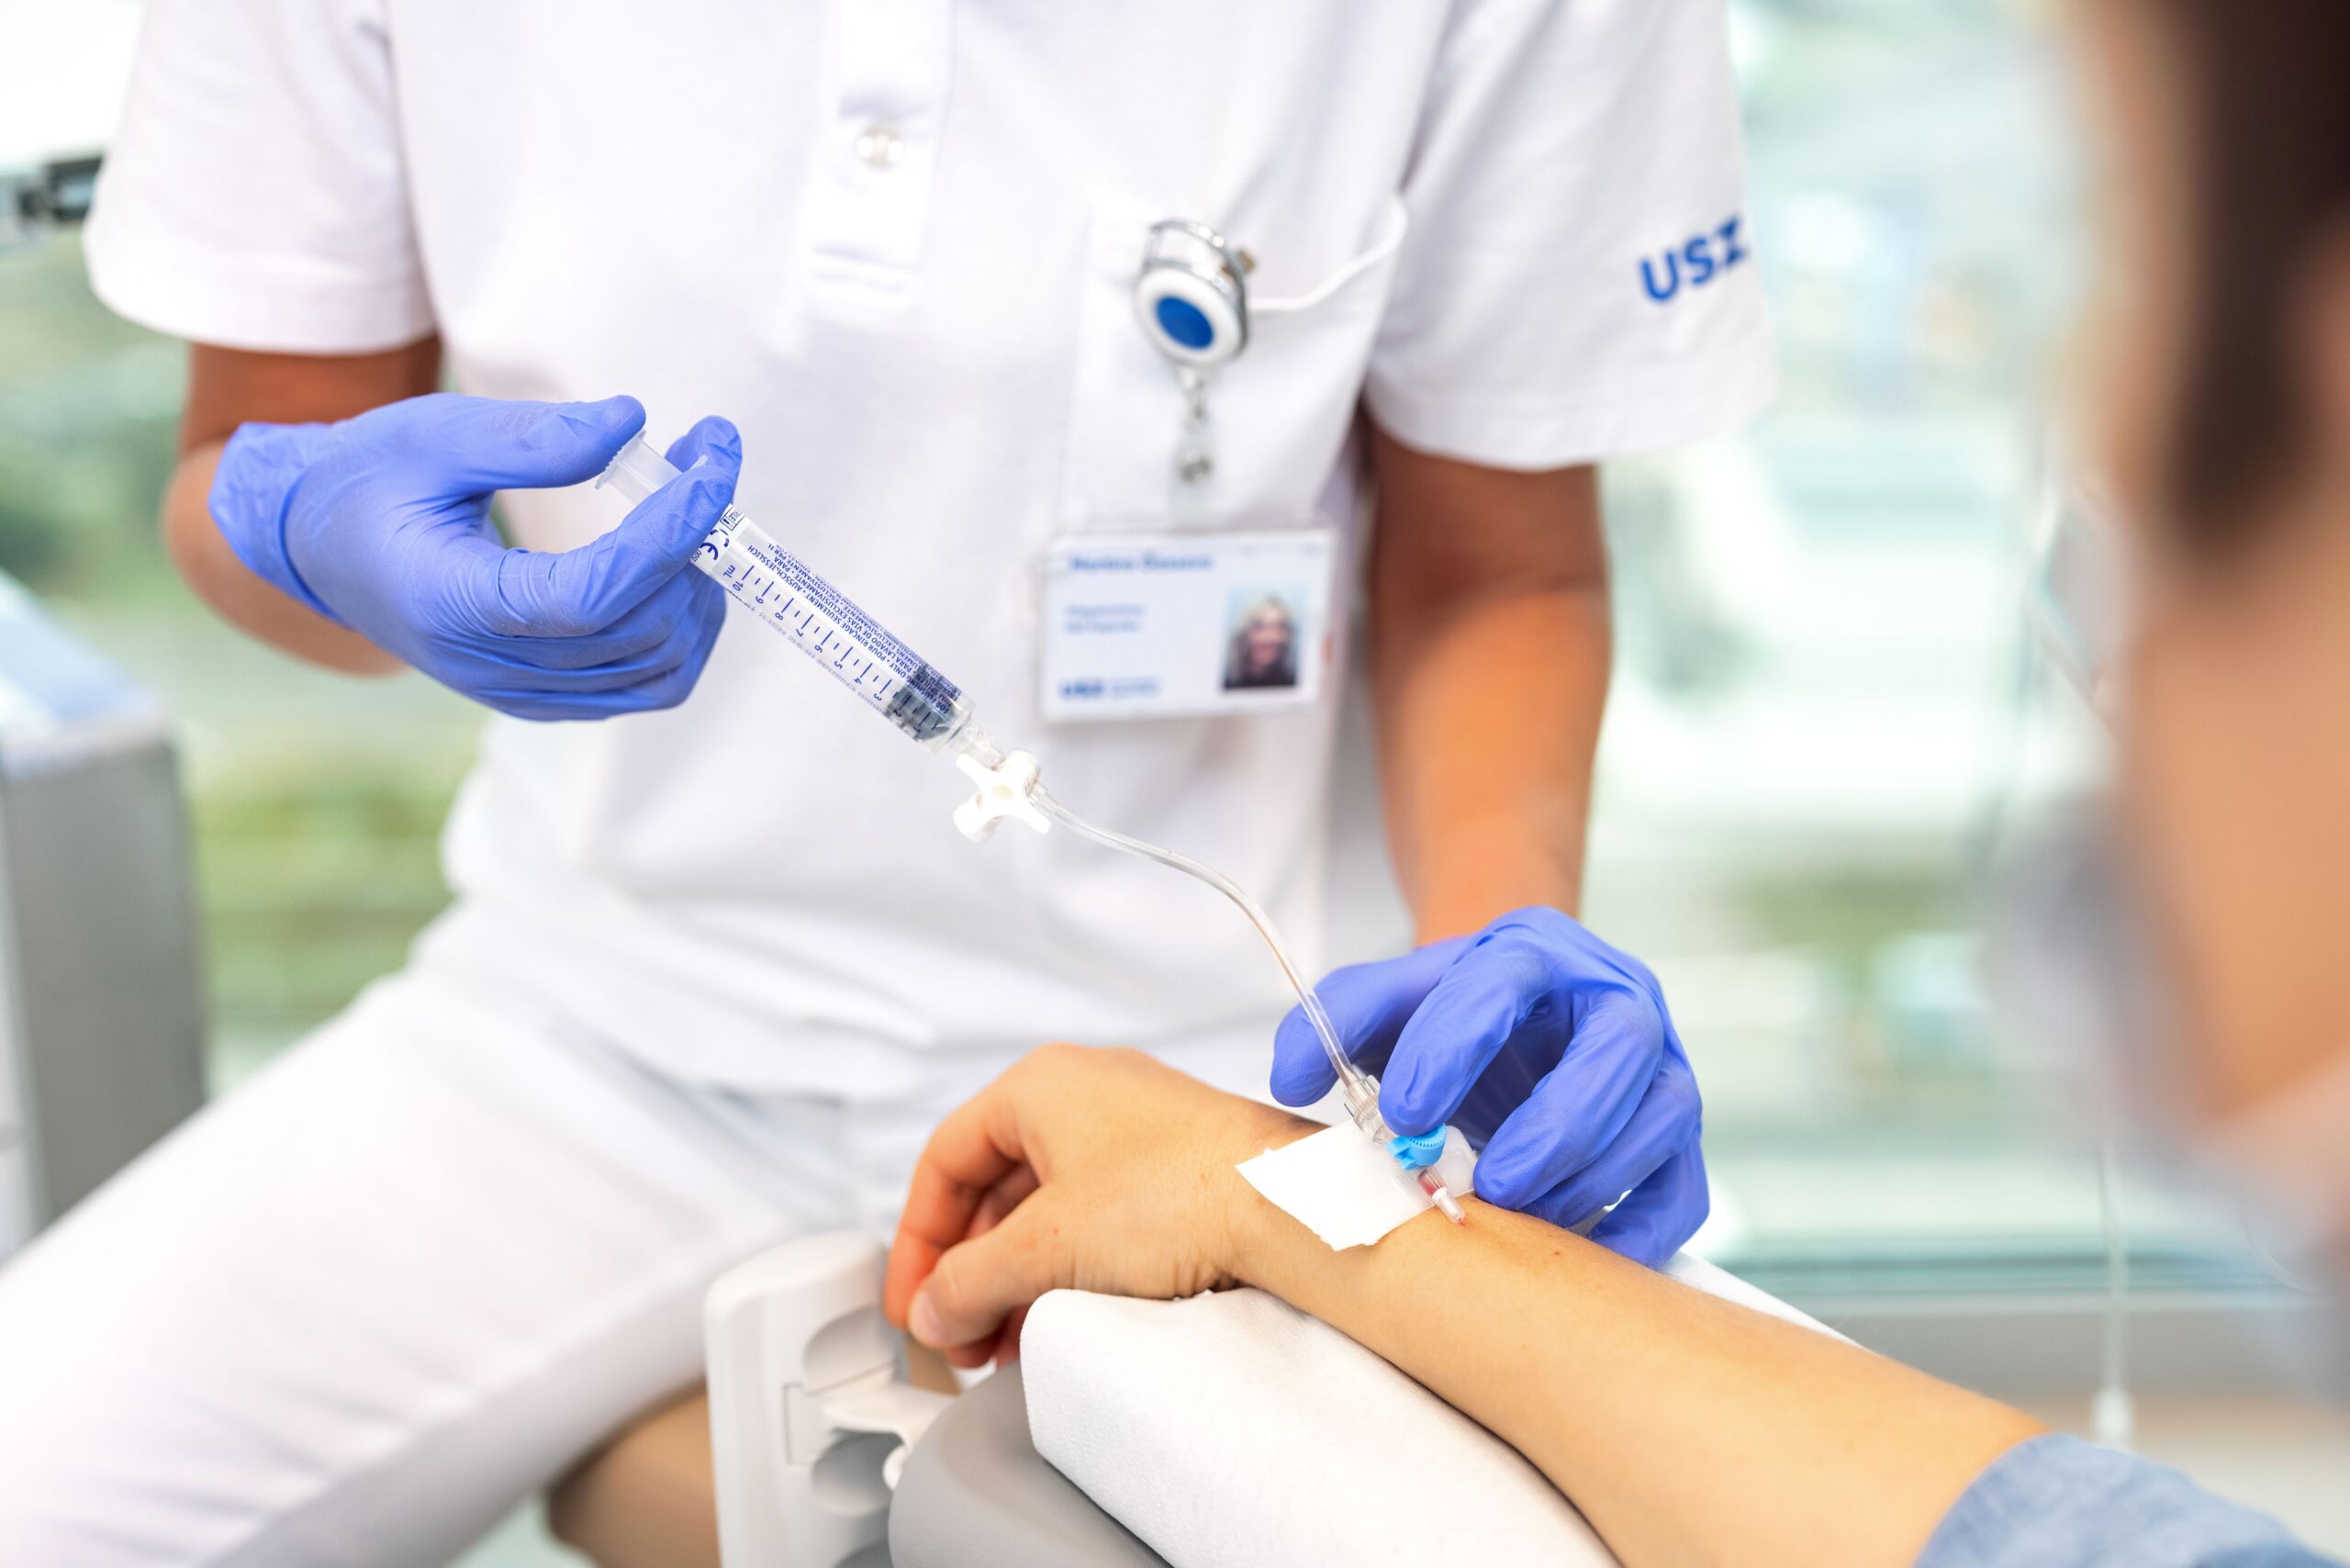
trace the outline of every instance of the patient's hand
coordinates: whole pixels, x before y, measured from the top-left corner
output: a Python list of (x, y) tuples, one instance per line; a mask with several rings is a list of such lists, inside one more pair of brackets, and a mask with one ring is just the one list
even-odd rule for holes
[(1187, 1295), (1232, 1281), (1231, 1215), (1248, 1194), (1235, 1168), (1239, 1161), (1314, 1129), (1313, 1125), (1273, 1108), (1222, 1093), (1135, 1050), (1055, 1045), (1034, 1051), (939, 1125), (917, 1166), (889, 1262), (884, 1305), (890, 1319), (967, 1368), (1015, 1350), (1018, 1316), (1035, 1297), (1060, 1286), (1163, 1299)]

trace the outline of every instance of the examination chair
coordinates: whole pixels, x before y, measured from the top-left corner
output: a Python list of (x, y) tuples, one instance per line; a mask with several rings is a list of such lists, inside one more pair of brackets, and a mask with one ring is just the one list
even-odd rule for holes
[(812, 1237), (754, 1259), (717, 1282), (706, 1304), (710, 1385), (642, 1418), (559, 1484), (548, 1499), (552, 1532), (603, 1568), (1165, 1568), (1165, 1563), (1035, 1451), (1017, 1363), (959, 1395), (946, 1362), (890, 1329), (878, 1310), (882, 1248), (859, 1234)]

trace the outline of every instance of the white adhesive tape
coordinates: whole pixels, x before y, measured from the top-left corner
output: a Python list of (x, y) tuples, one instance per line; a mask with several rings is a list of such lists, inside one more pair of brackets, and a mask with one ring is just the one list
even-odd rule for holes
[[(1238, 1170), (1261, 1195), (1308, 1227), (1335, 1250), (1376, 1242), (1408, 1219), (1434, 1205), (1414, 1176), (1351, 1125), (1331, 1127), (1239, 1164)], [(1470, 1193), (1474, 1156), (1457, 1130), (1448, 1129), (1446, 1148), (1438, 1167), (1456, 1196)]]

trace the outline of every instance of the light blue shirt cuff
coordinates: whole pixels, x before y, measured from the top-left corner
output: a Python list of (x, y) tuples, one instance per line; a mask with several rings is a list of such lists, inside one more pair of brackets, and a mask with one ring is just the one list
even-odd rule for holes
[(1919, 1559), (1919, 1568), (2339, 1568), (2296, 1541), (2277, 1520), (2205, 1492), (2174, 1470), (2065, 1436), (2044, 1435), (2016, 1446), (1987, 1467), (1946, 1515)]

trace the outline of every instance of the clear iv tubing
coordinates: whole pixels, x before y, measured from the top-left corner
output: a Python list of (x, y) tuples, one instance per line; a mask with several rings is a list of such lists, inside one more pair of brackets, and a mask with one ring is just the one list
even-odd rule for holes
[[(1177, 852), (1096, 825), (1075, 814), (1039, 784), (1031, 798), (1045, 815), (1093, 842), (1180, 870), (1214, 888), (1241, 911), (1265, 942), (1292, 988), (1336, 1073), (1350, 1119), (1386, 1153), (1395, 1137), (1378, 1110), (1378, 1081), (1349, 1059), (1315, 991), (1293, 963), (1269, 916), (1244, 889), (1213, 868)], [(1425, 1193), (1453, 1224), (1464, 1224), (1465, 1215), (1433, 1167), (1423, 1167), (1413, 1173)]]
[[(765, 623), (778, 631), (911, 737), (930, 748), (964, 756), (990, 769), (1004, 762), (1004, 755), (972, 719), (972, 704), (957, 687), (731, 505), (698, 550), (693, 563)], [(1028, 799), (1046, 817), (1099, 844), (1183, 872), (1218, 890), (1242, 912), (1270, 948), (1326, 1050), (1354, 1124), (1391, 1156), (1395, 1137), (1378, 1110), (1378, 1081), (1349, 1060), (1314, 989), (1293, 964), (1267, 914), (1241, 887), (1203, 862), (1087, 822), (1032, 781)], [(639, 503), (681, 473), (638, 434), (622, 447), (598, 482)], [(1464, 1213), (1432, 1167), (1420, 1167), (1414, 1176), (1437, 1207), (1457, 1225)]]

